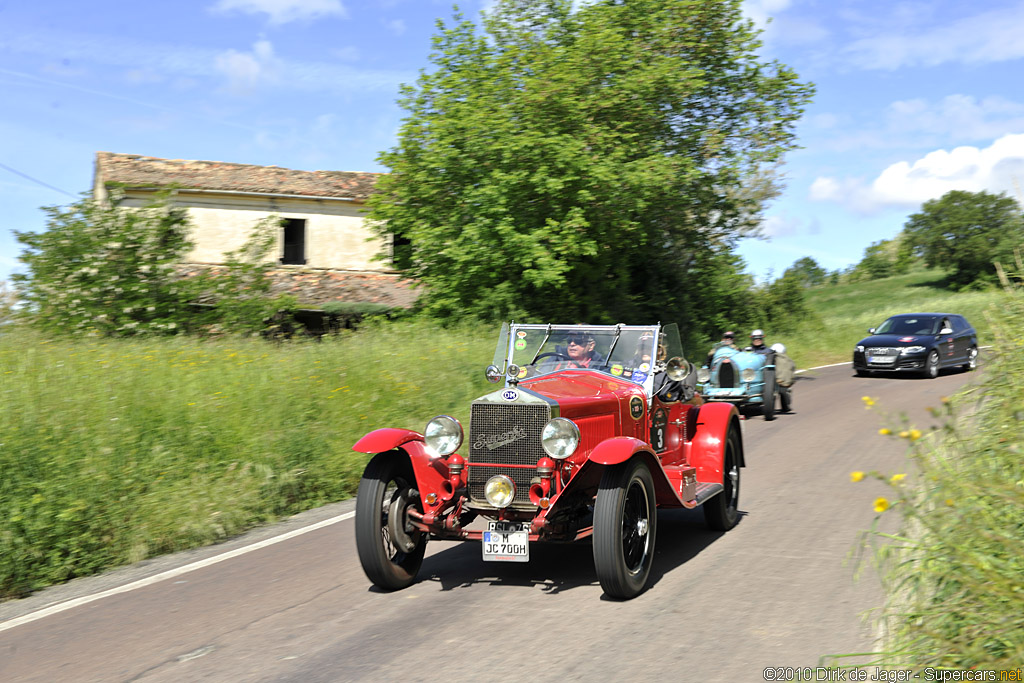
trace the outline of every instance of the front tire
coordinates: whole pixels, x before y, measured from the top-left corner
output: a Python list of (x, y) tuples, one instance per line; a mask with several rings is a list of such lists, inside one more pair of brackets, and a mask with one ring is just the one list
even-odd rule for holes
[(653, 477), (641, 458), (635, 459), (606, 469), (603, 474), (595, 503), (594, 518), (593, 549), (596, 572), (605, 594), (615, 599), (631, 599), (644, 590), (653, 562), (656, 532), (657, 514)]
[(373, 584), (387, 591), (403, 589), (413, 583), (423, 561), (428, 535), (413, 528), (409, 522), (408, 513), (409, 508), (420, 509), (419, 496), (410, 463), (403, 452), (378, 453), (368, 464), (358, 487), (355, 522), (355, 532), (358, 555), (364, 572)]
[(939, 373), (939, 356), (937, 351), (933, 350), (928, 355), (925, 363), (925, 367), (922, 373), (922, 376), (927, 379), (933, 379), (937, 377)]
[(764, 384), (762, 394), (762, 412), (765, 420), (770, 421), (774, 419), (775, 415), (775, 404), (776, 382), (774, 369), (768, 369), (763, 372)]
[(736, 431), (730, 428), (725, 444), (725, 451), (723, 455), (723, 491), (703, 505), (705, 521), (710, 529), (718, 531), (727, 531), (731, 529), (738, 523), (739, 517), (738, 503), (740, 487), (740, 442)]

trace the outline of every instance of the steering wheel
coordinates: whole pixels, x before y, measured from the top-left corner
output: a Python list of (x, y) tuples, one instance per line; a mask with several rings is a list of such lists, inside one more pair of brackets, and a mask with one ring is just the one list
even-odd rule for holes
[(538, 355), (534, 360), (533, 365), (537, 365), (539, 361), (543, 358), (548, 357), (554, 357), (566, 361), (571, 361), (571, 359), (566, 355), (556, 352), (546, 352)]

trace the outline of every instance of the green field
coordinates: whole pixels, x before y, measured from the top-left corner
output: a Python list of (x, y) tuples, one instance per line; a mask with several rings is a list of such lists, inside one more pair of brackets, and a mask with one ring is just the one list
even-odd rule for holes
[[(255, 339), (48, 339), (18, 326), (0, 336), (0, 599), (20, 596), (44, 586), (159, 554), (213, 542), (295, 512), (352, 496), (366, 458), (350, 448), (369, 429), (385, 426), (419, 429), (433, 416), (444, 412), (467, 421), (470, 400), (493, 389), (482, 376), (492, 357), (498, 326), (476, 325), (448, 328), (419, 320), (372, 325), (325, 340), (276, 343)], [(783, 341), (800, 367), (849, 360), (854, 343), (889, 314), (912, 310), (946, 310), (965, 314), (979, 329), (982, 345), (991, 342), (986, 309), (1000, 298), (999, 292), (951, 294), (936, 286), (940, 273), (921, 272), (886, 280), (810, 290), (809, 300), (820, 320), (785, 338), (767, 330), (769, 343)]]

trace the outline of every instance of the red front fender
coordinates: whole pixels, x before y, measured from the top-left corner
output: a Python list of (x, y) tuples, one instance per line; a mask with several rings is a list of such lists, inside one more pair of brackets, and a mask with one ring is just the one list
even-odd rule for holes
[(392, 428), (382, 428), (368, 433), (363, 437), (352, 447), (354, 451), (373, 454), (393, 450), (410, 441), (423, 441), (424, 437), (420, 434), (411, 430)]
[[(700, 406), (696, 421), (696, 428), (690, 449), (689, 463), (697, 469), (697, 482), (714, 483), (721, 483), (723, 474), (723, 462), (726, 439), (730, 429), (741, 430), (739, 412), (735, 406), (728, 403), (710, 402)], [(739, 457), (739, 466), (745, 466), (741, 437)]]
[[(589, 463), (594, 463), (600, 465), (611, 466), (623, 463), (636, 456), (644, 460), (654, 479), (657, 501), (659, 506), (675, 507), (682, 506), (683, 502), (668, 477), (659, 459), (655, 456), (646, 442), (632, 437), (621, 436), (607, 439), (594, 448), (588, 459)], [(591, 472), (590, 477), (598, 477), (596, 472)], [(575, 479), (569, 483), (571, 487)]]

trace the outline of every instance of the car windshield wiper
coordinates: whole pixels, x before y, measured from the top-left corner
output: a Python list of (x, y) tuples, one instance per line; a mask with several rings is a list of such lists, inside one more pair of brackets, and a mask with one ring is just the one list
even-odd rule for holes
[(537, 358), (541, 355), (541, 350), (545, 348), (547, 342), (551, 335), (551, 325), (550, 323), (545, 331), (545, 336), (542, 342), (538, 347), (536, 352), (534, 356), (528, 365), (535, 365)]

